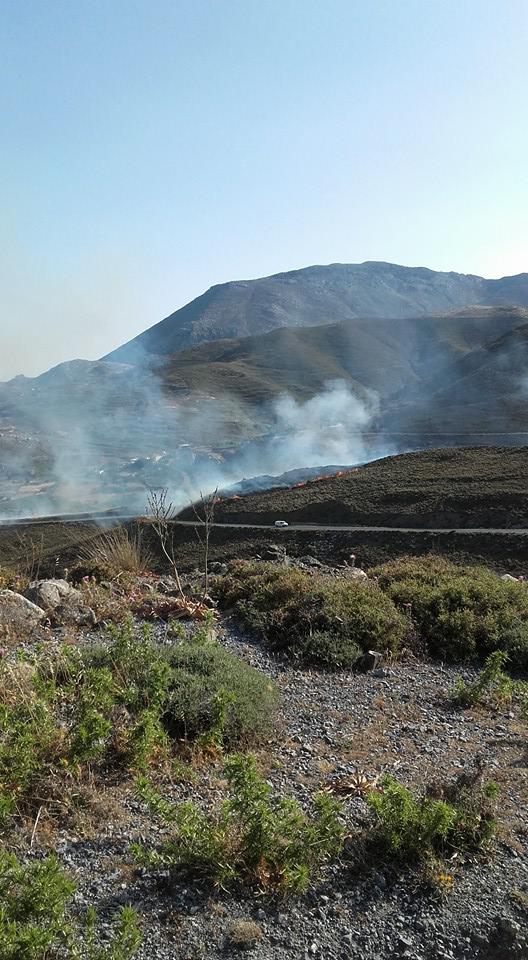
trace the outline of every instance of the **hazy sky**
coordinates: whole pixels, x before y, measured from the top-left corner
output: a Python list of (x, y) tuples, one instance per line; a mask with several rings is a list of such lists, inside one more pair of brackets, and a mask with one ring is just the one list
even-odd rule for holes
[(259, 276), (315, 263), (377, 259), (497, 277), (528, 270), (528, 0), (222, 0), (4, 0), (0, 5), (0, 56), (1, 292), (0, 380), (19, 373), (34, 374), (64, 359), (101, 356), (219, 281)]

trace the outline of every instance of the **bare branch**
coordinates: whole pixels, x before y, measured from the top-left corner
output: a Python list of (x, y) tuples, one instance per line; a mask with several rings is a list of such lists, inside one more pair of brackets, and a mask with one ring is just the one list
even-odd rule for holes
[[(198, 510), (195, 503), (192, 504), (193, 512), (200, 526), (195, 528), (196, 535), (204, 551), (204, 569), (205, 573), (204, 588), (204, 596), (207, 596), (209, 589), (209, 550), (211, 530), (214, 524), (215, 507), (218, 500), (218, 486), (214, 491), (205, 497), (200, 491), (200, 510)], [(200, 534), (200, 528), (203, 532), (203, 536)]]
[(179, 593), (183, 596), (181, 581), (177, 567), (174, 543), (174, 532), (172, 524), (177, 514), (173, 502), (168, 500), (168, 490), (164, 488), (160, 490), (155, 490), (151, 488), (148, 493), (147, 504), (148, 515), (152, 526), (157, 535), (163, 554), (170, 564)]

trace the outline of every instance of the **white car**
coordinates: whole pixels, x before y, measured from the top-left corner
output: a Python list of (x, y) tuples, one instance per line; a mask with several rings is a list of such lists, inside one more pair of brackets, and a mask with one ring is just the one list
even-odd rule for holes
[(276, 520), (274, 524), (276, 528), (277, 527), (282, 527), (280, 528), (288, 527), (288, 523), (286, 521), (282, 520)]

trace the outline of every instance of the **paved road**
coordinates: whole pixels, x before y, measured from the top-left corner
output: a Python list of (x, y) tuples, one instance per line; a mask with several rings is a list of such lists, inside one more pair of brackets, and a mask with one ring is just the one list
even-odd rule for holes
[[(301, 531), (316, 531), (362, 533), (376, 532), (389, 533), (422, 533), (478, 535), (483, 534), (501, 536), (507, 535), (528, 536), (528, 528), (464, 528), (442, 527), (435, 528), (425, 527), (397, 527), (353, 525), (331, 525), (290, 523), (287, 528), (278, 528), (271, 524), (227, 523), (216, 523), (212, 526), (220, 528), (275, 531), (279, 535), (286, 530)], [(16, 520), (8, 520), (0, 521), (0, 526), (66, 523), (95, 523), (106, 524), (137, 519), (137, 517), (129, 515), (111, 516), (68, 515), (64, 517), (46, 518), (27, 518)], [(198, 525), (195, 521), (180, 521), (176, 520), (177, 525), (193, 527)]]
[[(370, 532), (432, 533), (484, 534), (501, 535), (511, 534), (528, 536), (528, 528), (454, 528), (450, 527), (440, 528), (399, 527), (377, 526), (345, 525), (290, 524), (286, 528), (278, 528), (271, 524), (219, 523), (212, 526), (223, 528), (263, 530), (273, 530), (279, 533), (283, 530), (308, 531), (315, 531)], [(176, 521), (179, 525), (196, 526), (194, 521)]]

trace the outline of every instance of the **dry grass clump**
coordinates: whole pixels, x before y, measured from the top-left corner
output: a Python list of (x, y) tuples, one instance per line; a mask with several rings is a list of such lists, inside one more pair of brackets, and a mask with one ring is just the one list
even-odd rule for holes
[(79, 556), (82, 563), (105, 572), (107, 576), (114, 577), (124, 573), (130, 573), (139, 574), (151, 568), (153, 561), (153, 556), (144, 543), (141, 530), (131, 532), (124, 527), (117, 527), (96, 538), (81, 549)]
[(236, 919), (231, 922), (227, 930), (227, 934), (229, 942), (234, 945), (240, 947), (250, 946), (262, 937), (262, 929), (260, 925), (251, 919)]

